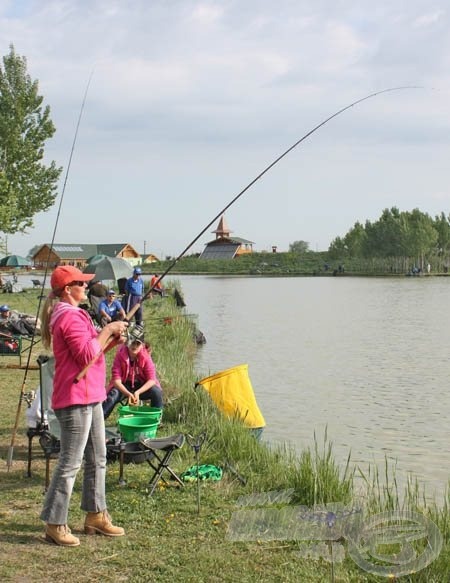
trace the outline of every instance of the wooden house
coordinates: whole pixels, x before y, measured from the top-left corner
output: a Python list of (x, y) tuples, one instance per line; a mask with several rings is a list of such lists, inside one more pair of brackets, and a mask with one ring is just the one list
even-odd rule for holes
[(151, 254), (143, 254), (142, 257), (142, 262), (143, 264), (148, 263), (155, 263), (160, 261), (158, 257), (156, 255), (149, 253)]
[(88, 259), (96, 255), (104, 255), (110, 257), (119, 257), (128, 261), (132, 266), (142, 264), (142, 259), (139, 253), (135, 250), (133, 246), (127, 243), (107, 244), (63, 244), (58, 243), (53, 245), (51, 249), (49, 244), (42, 245), (32, 258), (34, 266), (40, 268), (47, 268), (47, 262), (49, 267), (53, 268), (59, 265), (72, 265), (82, 270), (88, 264)]

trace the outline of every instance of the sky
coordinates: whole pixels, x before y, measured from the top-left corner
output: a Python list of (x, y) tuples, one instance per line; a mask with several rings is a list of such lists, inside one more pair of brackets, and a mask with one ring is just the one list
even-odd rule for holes
[[(26, 56), (30, 78), (39, 80), (39, 91), (58, 131), (46, 144), (46, 159), (63, 167), (56, 204), (50, 211), (38, 214), (29, 232), (8, 237), (8, 252), (26, 255), (33, 246), (50, 242), (56, 229), (55, 243), (130, 243), (140, 252), (177, 256), (231, 200), (283, 152), (336, 111), (369, 94), (393, 87), (418, 87), (383, 93), (350, 108), (308, 137), (243, 194), (227, 211), (225, 217), (233, 235), (252, 240), (256, 251), (271, 250), (272, 245), (285, 252), (293, 241), (306, 240), (312, 250), (326, 250), (335, 237), (344, 235), (357, 221), (376, 220), (384, 209), (395, 206), (404, 211), (416, 208), (433, 216), (450, 209), (450, 9), (444, 0), (313, 0), (209, 0), (0, 0), (0, 55), (6, 55), (12, 43), (17, 54)], [(217, 220), (189, 250), (198, 253), (211, 238)], [(75, 144), (75, 131), (90, 75), (91, 79)]]

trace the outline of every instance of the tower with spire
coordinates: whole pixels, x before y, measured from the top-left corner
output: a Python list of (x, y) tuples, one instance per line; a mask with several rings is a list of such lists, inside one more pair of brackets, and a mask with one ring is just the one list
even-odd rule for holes
[(200, 256), (201, 259), (232, 259), (240, 255), (251, 253), (253, 252), (253, 242), (239, 237), (231, 237), (232, 232), (229, 228), (224, 215), (222, 215), (216, 228), (211, 232), (216, 234), (215, 239), (207, 243), (204, 250)]

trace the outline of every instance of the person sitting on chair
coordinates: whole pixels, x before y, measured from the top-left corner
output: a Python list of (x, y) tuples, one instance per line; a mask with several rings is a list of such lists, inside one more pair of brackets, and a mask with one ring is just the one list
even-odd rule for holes
[(151, 351), (142, 339), (132, 339), (129, 345), (121, 346), (115, 356), (112, 366), (112, 376), (110, 388), (106, 399), (103, 403), (103, 411), (105, 420), (111, 414), (116, 404), (126, 398), (128, 399), (128, 404), (135, 405), (142, 401), (150, 401), (152, 407), (163, 408), (162, 390), (156, 374), (156, 368), (151, 356)]
[(155, 273), (150, 282), (150, 288), (153, 294), (153, 292), (159, 294), (162, 298), (164, 294), (164, 288), (163, 288), (161, 283), (159, 280), (159, 275)]
[(0, 306), (0, 331), (7, 332), (11, 334), (27, 336), (32, 336), (35, 334), (40, 334), (40, 320), (31, 315), (19, 313), (17, 310), (11, 310), (7, 304)]
[(116, 299), (116, 295), (114, 290), (109, 290), (108, 293), (107, 298), (102, 301), (99, 305), (98, 309), (98, 313), (102, 327), (110, 322), (120, 320), (124, 320), (126, 316), (125, 312), (120, 302)]

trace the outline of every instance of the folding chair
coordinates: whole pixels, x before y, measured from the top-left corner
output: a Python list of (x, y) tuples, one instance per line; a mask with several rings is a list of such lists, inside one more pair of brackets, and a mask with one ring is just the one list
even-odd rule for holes
[(47, 490), (50, 479), (50, 460), (58, 456), (60, 449), (60, 429), (58, 421), (51, 406), (51, 398), (53, 390), (54, 362), (54, 358), (44, 355), (40, 355), (37, 360), (39, 367), (40, 386), (39, 387), (39, 410), (37, 416), (38, 420), (34, 427), (29, 427), (27, 432), (28, 442), (28, 457), (27, 476), (31, 478), (32, 446), (32, 441), (34, 437), (38, 436), (41, 447), (44, 453), (46, 463), (45, 478), (45, 490)]
[(20, 336), (16, 336), (9, 333), (5, 333), (0, 335), (0, 356), (11, 356), (19, 358), (19, 368), (22, 364), (22, 339)]
[(184, 486), (183, 482), (169, 466), (169, 462), (174, 452), (184, 446), (185, 438), (184, 434), (180, 433), (168, 437), (156, 438), (147, 438), (141, 437), (140, 444), (145, 448), (144, 451), (150, 452), (151, 456), (147, 461), (154, 471), (152, 476), (149, 481), (150, 490), (149, 495), (152, 495), (160, 478), (166, 484), (167, 482), (162, 474), (166, 470), (179, 485)]
[(168, 483), (162, 475), (164, 471), (168, 472), (172, 477), (181, 487), (185, 485), (169, 465), (169, 462), (174, 452), (179, 449), (184, 445), (185, 439), (184, 434), (180, 433), (171, 436), (159, 438), (149, 438), (141, 437), (140, 442), (126, 442), (120, 439), (111, 439), (107, 444), (108, 461), (115, 461), (119, 459), (120, 466), (119, 473), (119, 484), (123, 486), (127, 483), (124, 478), (124, 464), (133, 463), (137, 464), (147, 462), (152, 469), (153, 473), (149, 481), (150, 490), (149, 495), (151, 497), (160, 479)]
[(38, 279), (31, 279), (31, 281), (33, 285), (33, 289), (37, 288), (41, 288), (42, 286), (42, 282)]

